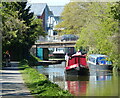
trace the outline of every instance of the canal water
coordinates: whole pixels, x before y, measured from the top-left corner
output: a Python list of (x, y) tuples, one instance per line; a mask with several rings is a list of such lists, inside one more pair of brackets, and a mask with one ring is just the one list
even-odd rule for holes
[(60, 63), (62, 64), (46, 65), (42, 65), (36, 66), (36, 69), (41, 73), (47, 76), (50, 81), (59, 85), (62, 89), (67, 90), (72, 94), (75, 96), (118, 96), (118, 79), (120, 79), (120, 77), (117, 72), (103, 71), (90, 70), (89, 75), (83, 76), (77, 75), (73, 75), (65, 74), (65, 62)]

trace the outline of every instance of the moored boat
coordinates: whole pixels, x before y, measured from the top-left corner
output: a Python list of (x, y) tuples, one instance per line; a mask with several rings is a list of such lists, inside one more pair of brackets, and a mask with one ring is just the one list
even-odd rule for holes
[(112, 62), (108, 60), (108, 56), (107, 55), (97, 54), (92, 54), (88, 56), (88, 61), (87, 62), (89, 69), (93, 70), (91, 69), (100, 70), (112, 70), (113, 66), (112, 67)]
[(70, 57), (69, 58), (65, 68), (66, 72), (66, 73), (71, 74), (78, 74), (76, 75), (83, 74), (88, 74), (88, 68), (86, 59), (86, 55), (81, 55), (75, 54)]

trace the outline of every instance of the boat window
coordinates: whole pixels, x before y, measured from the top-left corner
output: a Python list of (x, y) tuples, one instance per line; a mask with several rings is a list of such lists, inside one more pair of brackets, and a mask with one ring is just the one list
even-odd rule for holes
[(95, 58), (90, 58), (92, 57), (88, 58), (88, 60), (94, 63), (95, 63)]
[(96, 61), (98, 64), (106, 64), (107, 62), (106, 58), (107, 59), (106, 57), (98, 57)]
[(99, 57), (98, 56), (97, 61), (106, 60), (106, 58), (104, 57)]

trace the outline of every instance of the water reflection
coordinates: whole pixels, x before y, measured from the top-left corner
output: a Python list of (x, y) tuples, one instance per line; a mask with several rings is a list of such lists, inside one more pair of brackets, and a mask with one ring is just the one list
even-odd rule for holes
[(85, 96), (86, 94), (88, 81), (67, 81), (67, 90), (69, 90), (69, 92), (76, 96)]
[(62, 89), (69, 90), (69, 92), (76, 96), (117, 96), (118, 94), (118, 76), (114, 75), (113, 74), (112, 72), (108, 71), (100, 71), (92, 70), (90, 71), (90, 75), (85, 76), (71, 75), (65, 74), (64, 67), (65, 69), (65, 62), (60, 63), (62, 64), (51, 65), (47, 65), (41, 66), (43, 65), (37, 66), (37, 70), (41, 73), (46, 75), (50, 81), (55, 83), (59, 85)]

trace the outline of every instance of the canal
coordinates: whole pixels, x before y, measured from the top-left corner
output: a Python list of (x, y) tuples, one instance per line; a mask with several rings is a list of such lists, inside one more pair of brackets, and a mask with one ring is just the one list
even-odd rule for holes
[(47, 77), (50, 81), (59, 85), (62, 89), (67, 90), (72, 94), (75, 96), (118, 96), (118, 79), (120, 79), (120, 77), (117, 72), (103, 71), (90, 70), (89, 75), (83, 76), (65, 74), (65, 62), (60, 63), (62, 64), (46, 65), (42, 65), (36, 66), (36, 69), (41, 73), (47, 76)]

